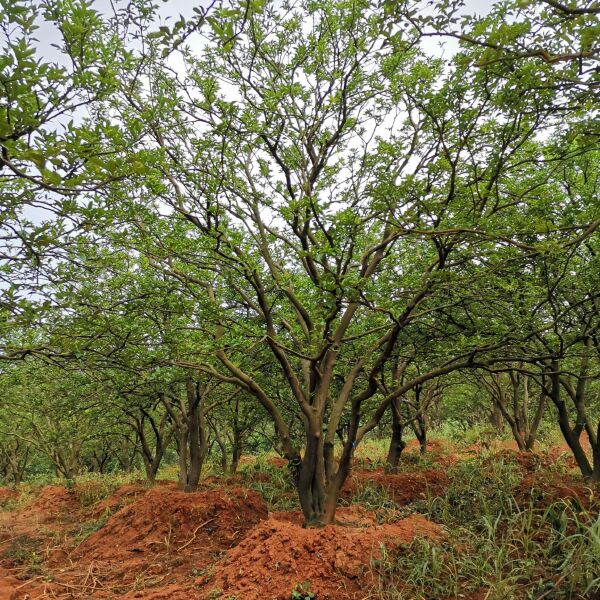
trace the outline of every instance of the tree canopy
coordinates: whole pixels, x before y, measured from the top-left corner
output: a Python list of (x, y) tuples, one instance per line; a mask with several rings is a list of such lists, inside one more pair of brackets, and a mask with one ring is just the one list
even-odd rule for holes
[[(330, 523), (357, 444), (391, 415), (397, 432), (401, 418), (425, 428), (424, 412), (443, 395), (448, 377), (479, 380), (516, 433), (531, 436), (531, 397), (547, 399), (585, 477), (600, 480), (600, 426), (597, 394), (600, 292), (599, 241), (598, 10), (595, 3), (500, 1), (483, 18), (465, 13), (461, 2), (397, 3), (350, 0), (249, 1), (214, 4), (168, 26), (157, 26), (158, 6), (138, 0), (108, 16), (98, 12), (92, 2), (2, 2), (3, 56), (0, 60), (0, 186), (2, 234), (1, 418), (18, 415), (19, 425), (0, 436), (34, 442), (64, 476), (73, 477), (104, 443), (115, 464), (140, 451), (150, 478), (173, 443), (179, 458), (181, 487), (194, 490), (212, 440), (237, 466), (244, 438), (267, 423), (270, 441), (290, 463), (307, 525)], [(57, 62), (45, 60), (34, 31), (41, 20), (57, 32)], [(69, 429), (70, 414), (95, 420), (92, 441)], [(508, 381), (524, 403), (512, 414), (505, 403)], [(458, 46), (449, 56), (435, 51), (431, 40), (457, 40)], [(58, 424), (39, 425), (45, 410), (62, 416)], [(586, 431), (594, 456), (582, 456), (580, 438)]]

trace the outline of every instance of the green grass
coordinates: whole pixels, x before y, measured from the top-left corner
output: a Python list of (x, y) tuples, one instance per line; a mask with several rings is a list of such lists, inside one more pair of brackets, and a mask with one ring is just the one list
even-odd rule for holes
[(43, 545), (44, 539), (27, 535), (20, 535), (11, 539), (9, 544), (2, 554), (2, 558), (12, 562), (21, 569), (21, 575), (26, 578), (46, 574), (46, 569)]
[(240, 472), (249, 488), (256, 491), (262, 495), (270, 511), (291, 511), (299, 507), (297, 494), (290, 469), (286, 466), (279, 466), (272, 463), (269, 456), (261, 456), (252, 463), (243, 467)]
[(88, 473), (77, 477), (76, 481), (70, 486), (75, 494), (80, 505), (84, 507), (92, 506), (104, 499), (108, 497), (121, 487), (135, 482), (139, 482), (139, 473), (103, 474)]
[(78, 545), (82, 543), (91, 535), (105, 526), (112, 513), (109, 509), (106, 509), (98, 519), (86, 522), (82, 524), (75, 534), (73, 538)]
[(433, 521), (444, 525), (445, 538), (438, 542), (422, 538), (414, 541), (411, 546), (393, 553), (383, 549), (382, 559), (373, 562), (371, 568), (376, 584), (369, 598), (381, 600), (402, 600), (467, 598), (478, 591), (489, 600), (530, 599), (589, 599), (600, 593), (600, 518), (597, 507), (587, 512), (576, 502), (562, 500), (552, 502), (544, 509), (536, 508), (531, 501), (524, 506), (517, 503), (516, 492), (522, 478), (515, 463), (488, 460), (483, 456), (457, 465), (449, 471), (451, 485), (444, 495), (413, 503), (412, 507)]

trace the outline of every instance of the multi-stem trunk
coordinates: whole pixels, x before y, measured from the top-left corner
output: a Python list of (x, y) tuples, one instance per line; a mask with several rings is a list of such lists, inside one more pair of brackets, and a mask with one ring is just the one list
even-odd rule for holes
[[(306, 419), (306, 445), (304, 455), (301, 462), (297, 480), (298, 493), (306, 527), (321, 527), (335, 522), (335, 517), (340, 491), (349, 474), (356, 444), (360, 418), (360, 397), (354, 397), (351, 401), (350, 421), (341, 454), (337, 460), (334, 459), (333, 435), (339, 423), (338, 418), (330, 416), (325, 436), (323, 435), (324, 425), (322, 415), (318, 418)], [(345, 391), (337, 400), (342, 400), (345, 406)]]
[(558, 361), (552, 361), (550, 368), (550, 389), (547, 393), (557, 409), (559, 426), (565, 440), (572, 452), (576, 462), (584, 478), (600, 482), (600, 451), (598, 448), (597, 438), (591, 440), (593, 453), (592, 457), (593, 463), (591, 463), (580, 441), (580, 433), (576, 429), (571, 427), (569, 412), (564, 401), (561, 397), (561, 386), (559, 366)]
[(316, 440), (308, 444), (300, 469), (298, 481), (298, 493), (303, 514), (305, 527), (320, 527), (334, 523), (340, 490), (346, 478), (339, 473), (328, 479), (325, 476), (325, 461), (323, 453), (319, 451), (319, 444)]
[(393, 472), (397, 471), (401, 455), (406, 445), (403, 439), (404, 424), (400, 412), (400, 399), (394, 398), (390, 404), (390, 407), (392, 415), (392, 429), (390, 443), (387, 456), (387, 467), (388, 471)]

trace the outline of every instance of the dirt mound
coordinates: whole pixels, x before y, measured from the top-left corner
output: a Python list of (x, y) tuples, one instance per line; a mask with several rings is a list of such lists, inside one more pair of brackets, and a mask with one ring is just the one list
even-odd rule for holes
[(4, 600), (11, 600), (19, 598), (17, 587), (22, 583), (7, 570), (0, 566), (0, 597)]
[(517, 449), (504, 448), (493, 454), (493, 460), (501, 460), (505, 463), (513, 463), (518, 465), (522, 473), (532, 473), (548, 467), (552, 462), (547, 456), (530, 451), (521, 451)]
[(399, 505), (404, 505), (425, 497), (429, 493), (435, 495), (440, 495), (447, 489), (449, 482), (446, 472), (435, 469), (427, 469), (412, 473), (401, 472), (396, 474), (388, 473), (382, 470), (358, 472), (354, 473), (352, 477), (347, 480), (339, 497), (347, 500), (360, 490), (361, 486), (368, 485), (381, 486)]
[(553, 474), (547, 473), (530, 473), (525, 475), (517, 491), (516, 497), (520, 505), (525, 506), (531, 503), (538, 508), (546, 508), (557, 501), (568, 501), (577, 508), (581, 507), (589, 510), (596, 506), (600, 509), (600, 499), (592, 489), (586, 486), (584, 481), (580, 478), (557, 473)]
[(416, 536), (423, 535), (438, 538), (442, 535), (440, 527), (419, 515), (414, 515), (394, 523), (380, 526), (360, 527), (345, 527), (333, 525), (320, 529), (305, 529), (289, 520), (280, 520), (272, 516), (257, 526), (251, 534), (227, 555), (226, 559), (217, 567), (217, 576), (207, 587), (207, 596), (214, 590), (221, 590), (224, 595), (232, 595), (249, 600), (269, 599), (288, 600), (296, 585), (300, 590), (305, 583), (319, 600), (340, 600), (360, 597), (360, 588), (369, 578), (368, 568), (371, 560), (380, 558), (382, 544), (393, 550), (410, 543)]
[[(349, 525), (356, 527), (365, 527), (379, 524), (376, 512), (368, 509), (358, 504), (353, 504), (349, 506), (339, 506), (336, 511), (336, 524)], [(299, 509), (294, 511), (279, 511), (269, 513), (269, 517), (278, 521), (290, 522), (298, 526), (302, 526), (304, 522), (304, 517)]]
[(21, 517), (29, 518), (36, 517), (37, 521), (41, 523), (46, 523), (54, 521), (64, 515), (78, 508), (77, 499), (73, 492), (62, 486), (45, 486), (34, 500), (23, 507), (19, 512)]
[(107, 512), (113, 513), (132, 502), (137, 498), (147, 493), (149, 488), (141, 484), (128, 484), (121, 487), (108, 497), (93, 506), (92, 513), (95, 516), (99, 516)]
[(189, 572), (192, 567), (202, 568), (215, 560), (215, 556), (238, 543), (248, 530), (261, 520), (267, 518), (267, 508), (259, 494), (242, 488), (227, 488), (189, 493), (159, 487), (151, 489), (111, 517), (103, 528), (89, 536), (70, 557), (84, 563), (93, 561), (110, 565), (110, 580), (115, 581), (130, 582), (142, 569), (148, 577), (176, 571)]
[(12, 500), (16, 499), (20, 495), (16, 491), (9, 488), (4, 487), (0, 487), (0, 507), (2, 507)]
[[(449, 451), (449, 447), (447, 442), (437, 439), (431, 439), (426, 442), (426, 449), (428, 453), (432, 453), (441, 454)], [(411, 452), (416, 451), (420, 453), (421, 449), (419, 441), (416, 439), (411, 439), (406, 443), (405, 452)]]

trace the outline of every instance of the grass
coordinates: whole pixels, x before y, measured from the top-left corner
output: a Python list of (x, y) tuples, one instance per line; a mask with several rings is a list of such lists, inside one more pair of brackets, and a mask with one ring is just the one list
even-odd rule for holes
[(33, 497), (34, 493), (30, 485), (21, 483), (17, 489), (17, 496), (8, 500), (1, 505), (0, 506), (0, 512), (10, 512), (14, 511), (28, 503)]
[(137, 473), (117, 474), (102, 474), (88, 473), (78, 477), (71, 488), (77, 497), (79, 504), (83, 507), (92, 506), (108, 497), (121, 487), (139, 480)]
[(10, 512), (22, 507), (38, 495), (46, 486), (54, 486), (65, 487), (73, 492), (80, 506), (85, 507), (93, 506), (113, 493), (122, 486), (136, 482), (144, 481), (144, 474), (137, 472), (129, 473), (110, 473), (106, 474), (86, 473), (77, 476), (75, 481), (56, 477), (34, 478), (30, 481), (21, 483), (17, 488), (18, 496), (7, 501), (0, 507), (0, 511)]
[[(455, 598), (497, 600), (526, 599), (544, 600), (600, 598), (600, 502), (592, 489), (589, 493), (590, 510), (575, 500), (557, 500), (546, 481), (558, 481), (574, 472), (565, 459), (548, 464), (544, 457), (545, 439), (536, 449), (540, 454), (539, 465), (534, 460), (527, 466), (541, 482), (529, 495), (523, 485), (523, 470), (514, 453), (485, 449), (475, 456), (459, 450), (460, 461), (450, 467), (444, 466), (448, 476), (448, 487), (440, 496), (430, 494), (405, 506), (398, 506), (383, 482), (356, 477), (353, 497), (344, 502), (360, 505), (373, 514), (378, 523), (389, 523), (416, 512), (444, 526), (443, 540), (417, 539), (408, 547), (393, 552), (383, 547), (380, 559), (372, 561), (370, 573), (375, 584), (367, 596), (374, 600), (449, 600)], [(299, 510), (298, 498), (289, 469), (269, 453), (241, 463), (240, 474), (246, 487), (261, 493), (271, 511)], [(95, 505), (123, 485), (142, 480), (144, 474), (137, 472), (123, 475), (81, 475), (70, 486), (82, 508)], [(12, 540), (3, 557), (12, 561), (30, 576), (43, 575), (45, 552), (40, 539), (21, 536)], [(388, 439), (371, 439), (361, 445), (357, 452), (357, 470), (374, 470), (384, 468)], [(425, 469), (440, 468), (438, 450), (420, 456), (416, 448), (402, 454), (399, 470), (415, 474)], [(78, 544), (104, 526), (110, 514), (108, 510), (98, 518), (82, 524), (70, 533)], [(18, 497), (9, 500), (4, 510), (15, 509), (29, 501), (46, 481), (21, 484)], [(456, 436), (462, 446), (468, 446), (487, 434), (483, 429)], [(177, 465), (166, 465), (159, 473), (158, 479), (177, 480)], [(218, 463), (206, 462), (203, 478), (220, 473)], [(298, 587), (289, 591), (301, 598), (311, 591)], [(64, 480), (51, 480), (53, 485), (65, 485)], [(224, 478), (213, 484), (219, 486)]]
[(290, 470), (285, 466), (280, 466), (273, 462), (270, 456), (261, 456), (252, 463), (240, 469), (240, 473), (249, 487), (262, 495), (270, 511), (290, 511), (298, 508), (298, 498)]
[(79, 530), (75, 534), (73, 539), (78, 545), (82, 543), (91, 535), (105, 526), (112, 513), (109, 509), (106, 509), (98, 519), (83, 523)]
[(483, 457), (455, 465), (449, 472), (450, 486), (444, 495), (413, 503), (412, 507), (430, 519), (445, 526), (446, 536), (438, 543), (421, 537), (400, 552), (392, 553), (383, 548), (381, 559), (372, 562), (371, 571), (376, 584), (369, 598), (381, 600), (400, 600), (474, 598), (477, 593), (489, 600), (528, 599), (589, 599), (600, 593), (600, 517), (596, 508), (588, 511), (575, 502), (560, 500), (552, 502), (544, 508), (536, 508), (532, 501), (520, 504), (517, 500), (517, 489), (522, 479), (516, 464), (501, 461), (491, 461)]
[(4, 550), (2, 557), (10, 561), (19, 566), (22, 570), (22, 576), (27, 578), (45, 574), (46, 568), (42, 547), (43, 541), (41, 538), (33, 537), (26, 535), (20, 535), (10, 540), (8, 547)]

